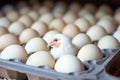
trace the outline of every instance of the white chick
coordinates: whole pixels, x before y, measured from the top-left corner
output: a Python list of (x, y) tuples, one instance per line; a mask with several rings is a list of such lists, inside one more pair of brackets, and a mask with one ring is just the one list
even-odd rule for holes
[(71, 55), (77, 55), (78, 49), (72, 44), (71, 39), (66, 36), (63, 34), (56, 34), (51, 40), (49, 44), (48, 45), (52, 47), (50, 52), (53, 56), (56, 60), (57, 59), (61, 57), (61, 56), (68, 55), (68, 54)]

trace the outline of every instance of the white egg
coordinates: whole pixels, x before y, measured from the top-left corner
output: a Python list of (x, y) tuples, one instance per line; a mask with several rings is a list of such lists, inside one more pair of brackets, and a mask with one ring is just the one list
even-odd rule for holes
[(84, 33), (80, 33), (78, 34), (72, 39), (72, 43), (79, 49), (85, 45), (93, 43), (92, 42), (92, 41), (89, 36)]
[(54, 69), (58, 72), (63, 73), (67, 73), (76, 72), (83, 71), (84, 70), (84, 66), (82, 62), (75, 56), (71, 55), (67, 55), (60, 57), (56, 62)]
[(90, 27), (87, 32), (86, 34), (93, 40), (91, 41), (96, 41), (100, 39), (104, 36), (108, 34), (107, 33), (106, 30), (102, 27), (98, 25), (93, 25), (95, 26)]
[(18, 45), (11, 45), (7, 47), (1, 52), (1, 54), (0, 58), (3, 59), (9, 60), (10, 59), (25, 59), (27, 56), (28, 55), (26, 51), (22, 46)]
[(37, 11), (35, 11), (31, 10), (28, 14), (28, 16), (30, 16), (31, 17), (33, 21), (37, 21), (39, 17), (39, 13), (38, 15)]
[(120, 48), (120, 44), (114, 37), (110, 35), (107, 35), (103, 37), (99, 40), (98, 45), (98, 47), (101, 49), (115, 49)]
[(39, 37), (36, 37), (28, 41), (26, 45), (25, 46), (26, 51), (30, 54), (31, 52), (35, 52), (45, 50), (43, 51), (48, 51), (49, 49), (47, 46), (47, 42), (43, 39)]
[(84, 62), (85, 61), (91, 60), (95, 60), (102, 59), (103, 58), (103, 54), (99, 48), (100, 47), (95, 46), (97, 45), (92, 44), (88, 44), (88, 45), (83, 46), (79, 51), (77, 56), (80, 60)]
[(120, 30), (118, 30), (113, 33), (113, 37), (115, 37), (119, 42), (120, 44)]
[(0, 26), (2, 26), (8, 28), (11, 23), (6, 17), (1, 17), (0, 20)]
[(46, 51), (40, 51), (36, 52), (30, 55), (31, 56), (27, 59), (26, 64), (29, 65), (37, 67), (42, 66), (50, 66), (48, 67), (53, 68), (55, 63), (55, 60), (51, 54)]

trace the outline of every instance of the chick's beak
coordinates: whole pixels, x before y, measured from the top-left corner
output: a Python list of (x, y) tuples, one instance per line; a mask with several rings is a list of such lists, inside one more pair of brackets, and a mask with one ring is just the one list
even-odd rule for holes
[(49, 43), (48, 43), (47, 47), (53, 47), (58, 48), (60, 44), (60, 43), (57, 42), (53, 40)]

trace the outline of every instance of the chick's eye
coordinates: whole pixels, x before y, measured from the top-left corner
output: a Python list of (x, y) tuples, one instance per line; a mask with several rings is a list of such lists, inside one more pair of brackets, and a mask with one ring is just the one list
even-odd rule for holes
[(58, 41), (58, 39), (54, 39), (54, 41)]

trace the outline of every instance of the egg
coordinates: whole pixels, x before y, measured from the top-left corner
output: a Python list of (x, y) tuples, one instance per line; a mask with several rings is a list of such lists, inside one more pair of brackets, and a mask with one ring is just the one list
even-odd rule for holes
[(27, 65), (38, 67), (41, 66), (50, 66), (48, 67), (53, 68), (55, 63), (55, 59), (53, 57), (49, 52), (45, 51), (39, 51), (37, 52), (36, 52), (30, 55), (26, 62)]
[(64, 22), (67, 24), (73, 23), (77, 18), (76, 14), (72, 12), (67, 12), (69, 13), (66, 13), (63, 17)]
[(91, 13), (86, 10), (82, 8), (78, 13), (78, 16), (81, 17), (85, 15), (89, 14)]
[(29, 6), (25, 5), (26, 6), (22, 6), (19, 8), (19, 12), (21, 15), (25, 15), (28, 14), (31, 10)]
[(93, 43), (92, 42), (92, 41), (89, 36), (84, 33), (81, 33), (77, 34), (74, 38), (73, 36), (72, 43), (79, 49), (81, 48), (85, 45)]
[(20, 16), (18, 12), (14, 10), (15, 11), (9, 11), (6, 15), (7, 18), (12, 22), (13, 22), (19, 19)]
[(120, 24), (117, 28), (117, 30), (120, 30)]
[(22, 31), (26, 28), (24, 24), (20, 22), (16, 21), (17, 22), (14, 22), (9, 26), (8, 31), (13, 34), (17, 36), (21, 34)]
[(9, 32), (7, 29), (7, 28), (0, 26), (0, 36), (5, 35), (3, 34), (8, 34)]
[(90, 60), (98, 60), (103, 58), (103, 54), (100, 49), (100, 48), (93, 44), (88, 44), (84, 46), (79, 50), (77, 57), (82, 61), (82, 62)]
[(45, 6), (41, 6), (38, 11), (39, 15), (42, 15), (50, 12), (51, 11), (49, 7)]
[(25, 59), (27, 56), (28, 55), (26, 51), (22, 46), (18, 45), (9, 45), (11, 46), (7, 46), (1, 53), (0, 58), (3, 59), (7, 60), (12, 59)]
[(119, 24), (120, 24), (120, 12), (119, 8), (118, 8), (115, 13), (114, 16), (115, 21)]
[(19, 39), (21, 43), (25, 43), (29, 41), (31, 39), (35, 37), (38, 37), (39, 35), (39, 33), (33, 29), (31, 28), (26, 28), (28, 29), (24, 29), (21, 33), (19, 37)]
[(37, 21), (33, 23), (31, 27), (31, 28), (35, 30), (40, 34), (38, 35), (42, 36), (49, 30), (48, 27), (44, 22), (40, 21)]
[(119, 43), (114, 37), (110, 35), (107, 35), (103, 37), (99, 40), (98, 45), (98, 47), (101, 49), (115, 49), (120, 48), (120, 44)]
[(118, 30), (113, 33), (113, 37), (115, 37), (119, 42), (120, 44), (120, 30)]
[(0, 26), (2, 26), (8, 28), (11, 23), (6, 17), (0, 17)]
[(66, 25), (62, 32), (64, 34), (71, 38), (72, 38), (77, 35), (77, 34), (81, 32), (79, 28), (74, 24), (69, 24), (67, 25)]
[(39, 17), (39, 13), (38, 15), (37, 11), (35, 11), (31, 10), (28, 14), (28, 16), (32, 18), (33, 21), (37, 21)]
[(7, 47), (8, 46), (14, 44), (20, 44), (20, 43), (19, 39), (15, 36), (11, 34), (5, 34), (1, 36), (0, 37), (0, 51)]
[(86, 32), (90, 27), (90, 23), (84, 18), (77, 18), (79, 19), (75, 20), (74, 24), (78, 26), (78, 27), (81, 31), (82, 32)]
[(19, 21), (25, 25), (27, 27), (31, 27), (32, 23), (33, 23), (33, 21), (30, 17), (26, 15), (22, 15), (18, 20)]
[(98, 20), (102, 18), (103, 16), (108, 15), (108, 14), (102, 11), (97, 11), (95, 14), (95, 18)]
[[(69, 73), (83, 71), (84, 70), (84, 66), (82, 62), (75, 56), (71, 55), (66, 55), (61, 57), (56, 61), (55, 65), (54, 70), (55, 68), (55, 71), (62, 73), (67, 73), (65, 74)], [(63, 65), (64, 65), (64, 66), (63, 67)]]
[(13, 5), (9, 4), (7, 4), (2, 7), (2, 11), (5, 13), (8, 13), (10, 11), (14, 10), (14, 9)]
[(103, 20), (99, 20), (97, 23), (97, 25), (99, 25), (104, 28), (107, 32), (109, 34), (113, 33), (116, 29), (116, 25), (113, 21), (106, 19), (101, 19)]
[(50, 43), (51, 39), (57, 34), (60, 33), (56, 30), (51, 30), (47, 32), (46, 32), (44, 36), (43, 37), (44, 40), (48, 43)]
[(35, 52), (45, 50), (43, 51), (48, 51), (49, 49), (47, 46), (47, 42), (43, 39), (39, 37), (34, 37), (36, 38), (33, 38), (26, 43), (25, 48), (28, 54), (29, 53), (30, 55), (31, 52)]
[(43, 5), (49, 7), (49, 8), (53, 8), (55, 4), (54, 1), (51, 1), (47, 0), (43, 2)]
[(46, 14), (42, 14), (39, 19), (41, 21), (47, 24), (48, 26), (50, 23), (54, 18), (53, 14), (49, 13), (44, 13)]
[(102, 27), (98, 25), (93, 25), (95, 26), (90, 27), (87, 32), (86, 34), (90, 37), (92, 41), (96, 41), (100, 40), (103, 36), (107, 35), (107, 34), (106, 30)]
[(63, 20), (61, 19), (55, 19), (50, 23), (49, 28), (51, 29), (58, 30), (56, 31), (62, 32), (62, 31), (65, 26), (65, 24)]

